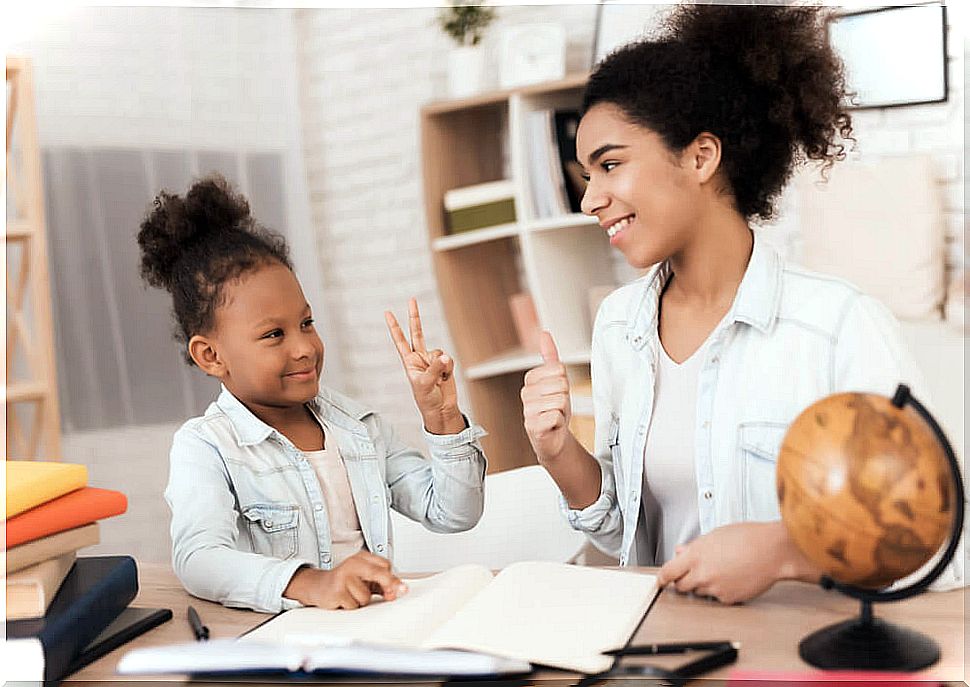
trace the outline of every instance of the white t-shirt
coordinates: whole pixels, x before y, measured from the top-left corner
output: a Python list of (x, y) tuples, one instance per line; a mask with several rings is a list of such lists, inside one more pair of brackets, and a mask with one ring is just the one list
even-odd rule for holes
[(696, 418), (698, 376), (707, 346), (706, 340), (689, 358), (679, 364), (673, 361), (660, 345), (654, 406), (645, 446), (641, 510), (635, 542), (637, 560), (644, 565), (660, 565), (673, 558), (676, 546), (690, 541), (700, 535), (696, 472), (693, 436)]
[(336, 442), (325, 441), (326, 449), (318, 451), (306, 451), (305, 455), (308, 461), (313, 467), (319, 481), (326, 505), (332, 545), (332, 558), (335, 567), (354, 554), (364, 549), (364, 541), (360, 523), (356, 510), (346, 469), (338, 451)]

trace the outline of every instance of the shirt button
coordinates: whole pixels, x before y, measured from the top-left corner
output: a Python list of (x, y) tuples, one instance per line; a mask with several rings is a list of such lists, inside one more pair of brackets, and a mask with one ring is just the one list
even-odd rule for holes
[(717, 364), (719, 361), (719, 356), (713, 356), (711, 360), (711, 364)]
[(385, 548), (383, 544), (378, 544), (376, 548), (377, 552), (382, 553), (384, 552)]
[(323, 506), (320, 504), (318, 504), (314, 506), (314, 510), (319, 512), (323, 510)]
[(330, 553), (324, 553), (321, 558), (321, 559), (324, 564), (328, 564), (331, 562), (332, 558)]
[(711, 491), (709, 490), (704, 492), (703, 497), (708, 500), (712, 499), (713, 495)]
[(272, 527), (274, 524), (275, 523), (271, 520), (266, 520), (265, 522), (265, 526), (268, 527)]
[(380, 500), (378, 495), (374, 495), (372, 498), (372, 500), (374, 503), (378, 503), (379, 501)]

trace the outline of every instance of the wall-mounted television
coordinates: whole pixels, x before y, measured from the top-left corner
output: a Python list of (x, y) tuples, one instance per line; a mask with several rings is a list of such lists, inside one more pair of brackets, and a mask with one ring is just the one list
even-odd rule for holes
[(947, 101), (946, 8), (942, 3), (935, 3), (887, 7), (834, 15), (828, 25), (830, 41), (845, 63), (848, 89), (855, 94), (846, 105), (857, 109), (889, 107)]

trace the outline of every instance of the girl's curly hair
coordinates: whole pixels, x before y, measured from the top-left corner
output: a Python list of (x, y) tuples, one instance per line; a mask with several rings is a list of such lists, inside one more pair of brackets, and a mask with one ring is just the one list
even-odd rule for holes
[(843, 64), (828, 43), (822, 11), (817, 7), (710, 5), (679, 5), (663, 24), (658, 38), (631, 43), (613, 52), (599, 64), (589, 80), (583, 100), (583, 114), (598, 103), (616, 104), (632, 122), (657, 132), (672, 151), (681, 151), (703, 131), (716, 135), (722, 142), (721, 165), (738, 209), (745, 218), (771, 219), (775, 201), (799, 162), (818, 160), (825, 171), (845, 156), (844, 140), (852, 140), (851, 118), (843, 108), (846, 86)]
[(246, 272), (274, 262), (292, 268), (285, 239), (261, 226), (252, 218), (248, 202), (244, 196), (235, 192), (224, 178), (218, 175), (211, 175), (195, 182), (183, 197), (162, 191), (154, 198), (154, 206), (141, 223), (137, 238), (141, 251), (141, 276), (150, 285), (168, 290), (173, 295), (173, 308), (177, 326), (175, 336), (183, 348), (186, 361), (193, 364), (186, 345), (193, 335), (212, 331), (216, 310), (224, 301), (224, 285)]

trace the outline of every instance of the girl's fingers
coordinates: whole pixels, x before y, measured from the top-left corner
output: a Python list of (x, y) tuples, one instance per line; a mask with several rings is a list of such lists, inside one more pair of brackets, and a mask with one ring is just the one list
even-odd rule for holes
[(409, 301), (409, 323), (411, 335), (411, 342), (414, 351), (423, 353), (427, 351), (424, 338), (418, 307), (416, 299), (412, 297)]
[(406, 358), (413, 352), (411, 347), (408, 343), (403, 331), (392, 312), (385, 310), (385, 320), (392, 339), (403, 363), (406, 363)]
[(346, 583), (347, 590), (359, 607), (369, 605), (372, 594), (370, 587), (363, 579), (355, 576), (347, 576)]

